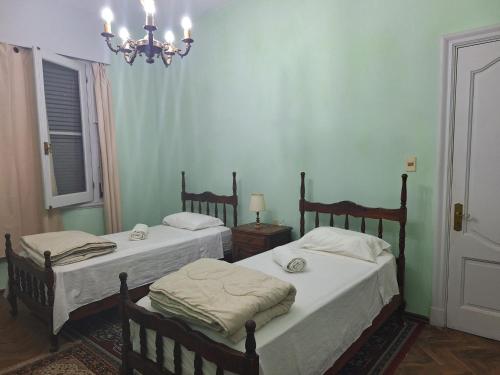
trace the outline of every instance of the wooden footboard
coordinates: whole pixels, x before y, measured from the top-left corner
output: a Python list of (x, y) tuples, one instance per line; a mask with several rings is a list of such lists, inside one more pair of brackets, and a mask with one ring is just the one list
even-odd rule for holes
[[(194, 375), (203, 375), (203, 360), (213, 363), (217, 368), (216, 375), (222, 375), (226, 371), (243, 375), (259, 375), (259, 358), (255, 351), (256, 345), (254, 334), (255, 330), (255, 321), (247, 321), (246, 326), (247, 335), (245, 345), (246, 352), (242, 353), (216, 342), (199, 332), (193, 330), (179, 319), (163, 317), (159, 314), (153, 313), (135, 304), (130, 300), (127, 285), (127, 273), (120, 273), (120, 279), (121, 285), (120, 290), (121, 298), (120, 309), (121, 313), (123, 342), (121, 374), (132, 374), (134, 369), (144, 374), (161, 375), (183, 375), (183, 366), (181, 358), (181, 347), (194, 353)], [(175, 343), (173, 353), (174, 363), (170, 366), (175, 372), (168, 371), (165, 364), (163, 338), (169, 338)], [(133, 351), (130, 334), (130, 324), (131, 320), (140, 326), (139, 336), (140, 340), (140, 353)], [(146, 329), (156, 332), (155, 343), (155, 353), (148, 353)], [(155, 358), (154, 362), (149, 357)]]
[(30, 310), (48, 323), (50, 342), (50, 351), (56, 351), (58, 348), (57, 335), (53, 335), (53, 315), (54, 293), (54, 279), (49, 250), (44, 253), (45, 262), (44, 269), (28, 258), (17, 255), (13, 250), (10, 234), (5, 234), (5, 247), (8, 266), (8, 300), (11, 306), (11, 313), (14, 318), (17, 314), (17, 299), (19, 298)]

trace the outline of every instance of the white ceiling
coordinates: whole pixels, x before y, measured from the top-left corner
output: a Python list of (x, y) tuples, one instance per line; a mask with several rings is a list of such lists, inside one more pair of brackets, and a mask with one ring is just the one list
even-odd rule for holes
[[(174, 20), (178, 23), (178, 19), (184, 15), (188, 15), (195, 18), (201, 15), (207, 11), (218, 7), (231, 0), (156, 0), (157, 16), (157, 23), (170, 22)], [(120, 17), (124, 17), (128, 20), (132, 20), (136, 17), (144, 17), (144, 12), (139, 0), (65, 0), (64, 3), (91, 13), (95, 13), (98, 18), (101, 9), (105, 6), (109, 6), (115, 14), (115, 18), (116, 22), (121, 23)]]

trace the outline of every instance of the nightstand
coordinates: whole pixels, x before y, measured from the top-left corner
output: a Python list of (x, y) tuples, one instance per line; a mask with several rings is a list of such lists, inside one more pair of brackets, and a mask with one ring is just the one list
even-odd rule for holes
[(278, 246), (283, 245), (291, 241), (291, 228), (292, 227), (261, 223), (258, 227), (255, 223), (251, 223), (238, 226), (232, 229), (233, 257), (233, 261), (244, 259), (271, 249)]

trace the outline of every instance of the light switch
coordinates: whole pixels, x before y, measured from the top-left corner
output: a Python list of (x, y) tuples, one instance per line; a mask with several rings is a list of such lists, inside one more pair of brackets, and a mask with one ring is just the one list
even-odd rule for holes
[(406, 171), (409, 172), (416, 172), (416, 157), (414, 156), (410, 157), (406, 160)]

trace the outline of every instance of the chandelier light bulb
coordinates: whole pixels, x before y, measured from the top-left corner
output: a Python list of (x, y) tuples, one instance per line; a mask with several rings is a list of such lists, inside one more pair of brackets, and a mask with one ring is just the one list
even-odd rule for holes
[(105, 7), (107, 8), (103, 8), (101, 12), (101, 16), (104, 21), (109, 24), (110, 23), (114, 20), (114, 16), (113, 13), (109, 7)]
[(165, 32), (164, 37), (165, 41), (170, 44), (171, 44), (175, 41), (175, 37), (174, 33), (170, 30), (169, 30)]
[(183, 17), (181, 21), (181, 25), (184, 30), (190, 30), (192, 27), (192, 22), (190, 18), (186, 16), (184, 17)]
[(130, 36), (130, 34), (128, 30), (124, 27), (121, 27), (119, 31), (119, 36), (122, 40), (123, 44), (124, 43), (129, 40)]
[(146, 13), (151, 15), (155, 14), (156, 10), (154, 0), (141, 0), (142, 2), (142, 4)]
[(184, 31), (184, 39), (190, 39), (191, 37), (191, 33), (192, 23), (190, 18), (186, 16), (184, 17), (183, 17), (181, 21), (181, 25)]

